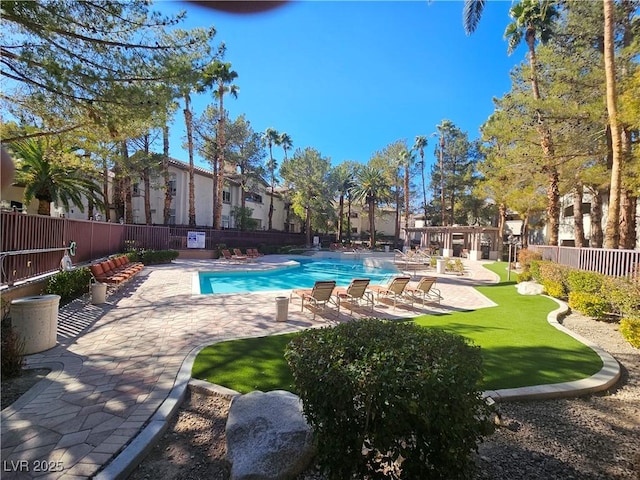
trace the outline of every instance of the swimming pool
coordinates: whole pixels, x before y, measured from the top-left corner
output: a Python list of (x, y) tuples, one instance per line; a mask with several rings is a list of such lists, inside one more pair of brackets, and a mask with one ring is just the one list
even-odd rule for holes
[(385, 282), (398, 271), (394, 268), (367, 267), (361, 260), (311, 259), (296, 259), (296, 265), (264, 271), (240, 272), (199, 272), (200, 294), (242, 293), (277, 290), (288, 290), (296, 288), (312, 288), (316, 280), (335, 280), (338, 286), (347, 286), (353, 278), (370, 278), (372, 284)]

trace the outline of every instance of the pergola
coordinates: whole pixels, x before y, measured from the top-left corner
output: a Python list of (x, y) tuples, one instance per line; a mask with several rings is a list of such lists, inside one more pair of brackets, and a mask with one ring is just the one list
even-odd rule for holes
[(413, 227), (405, 229), (405, 239), (413, 233), (420, 233), (421, 237), (420, 242), (421, 248), (427, 249), (435, 247), (442, 249), (441, 255), (445, 257), (454, 257), (454, 239), (456, 244), (461, 245), (460, 249), (465, 249), (469, 259), (476, 260), (481, 260), (483, 256), (483, 249), (488, 252), (488, 259), (493, 260), (499, 260), (498, 244), (499, 228), (495, 227), (471, 226), (429, 226), (425, 227)]

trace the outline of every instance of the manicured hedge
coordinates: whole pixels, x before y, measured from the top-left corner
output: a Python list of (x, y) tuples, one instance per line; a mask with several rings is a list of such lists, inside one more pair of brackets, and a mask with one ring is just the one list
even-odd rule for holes
[[(449, 479), (466, 478), (472, 465), (470, 453), (476, 449), (477, 442), (492, 431), (491, 412), (479, 393), (482, 374), (480, 348), (471, 345), (463, 337), (437, 329), (425, 329), (415, 324), (366, 319), (342, 324), (332, 328), (311, 329), (296, 335), (287, 347), (285, 355), (293, 373), (295, 386), (303, 402), (305, 414), (316, 435), (320, 463), (331, 479), (366, 478)], [(382, 472), (396, 461), (401, 463), (402, 476), (394, 477)]]

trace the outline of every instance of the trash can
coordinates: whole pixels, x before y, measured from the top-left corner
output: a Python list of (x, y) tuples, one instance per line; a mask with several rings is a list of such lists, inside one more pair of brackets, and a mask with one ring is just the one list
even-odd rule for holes
[(16, 333), (24, 342), (24, 354), (30, 354), (41, 352), (52, 348), (56, 345), (59, 301), (61, 297), (57, 295), (43, 295), (39, 296), (24, 297), (12, 300), (10, 310), (12, 327)]
[(436, 272), (440, 274), (444, 274), (446, 269), (446, 260), (442, 258), (438, 258), (436, 261)]
[(389, 253), (390, 249), (390, 246), (389, 245), (385, 245), (384, 248), (385, 253)]
[(288, 317), (288, 313), (289, 297), (276, 297), (276, 321), (287, 321)]
[(105, 303), (106, 299), (107, 285), (102, 283), (97, 282), (95, 283), (91, 283), (91, 303), (95, 305)]

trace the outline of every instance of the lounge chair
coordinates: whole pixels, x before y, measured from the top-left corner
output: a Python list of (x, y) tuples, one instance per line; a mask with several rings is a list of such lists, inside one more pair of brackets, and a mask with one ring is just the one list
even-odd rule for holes
[(352, 314), (355, 306), (369, 305), (373, 312), (374, 300), (372, 292), (366, 291), (371, 279), (361, 278), (357, 278), (352, 280), (350, 284), (346, 287), (337, 287), (333, 292), (337, 300), (338, 314), (340, 311), (341, 305), (345, 304)]
[[(370, 285), (369, 289), (376, 293), (376, 297), (378, 300), (382, 297), (392, 298), (394, 309), (396, 306), (398, 301), (405, 299), (411, 300), (410, 298), (403, 295), (406, 287), (410, 280), (410, 276), (396, 276), (386, 285)], [(412, 305), (413, 301), (411, 301)]]
[(244, 259), (245, 260), (250, 257), (246, 254), (243, 254), (241, 250), (237, 248), (234, 248), (233, 251), (233, 257), (238, 260)]
[(233, 254), (227, 249), (222, 249), (221, 252), (225, 260), (230, 262), (231, 261), (235, 260), (236, 261), (247, 261), (247, 257), (243, 255), (238, 256)]
[(435, 288), (437, 277), (426, 276), (421, 278), (417, 285), (413, 286), (409, 285), (405, 288), (406, 295), (421, 301), (423, 306), (427, 303), (435, 303), (439, 304), (442, 299), (441, 293), (439, 289)]
[(313, 310), (313, 318), (315, 321), (316, 309), (312, 309), (311, 307), (319, 307), (326, 309), (329, 303), (333, 303), (332, 296), (336, 283), (335, 281), (316, 281), (313, 288), (299, 289), (294, 289), (289, 296), (291, 301), (295, 295), (301, 298), (301, 311), (304, 311), (305, 303), (308, 309)]

